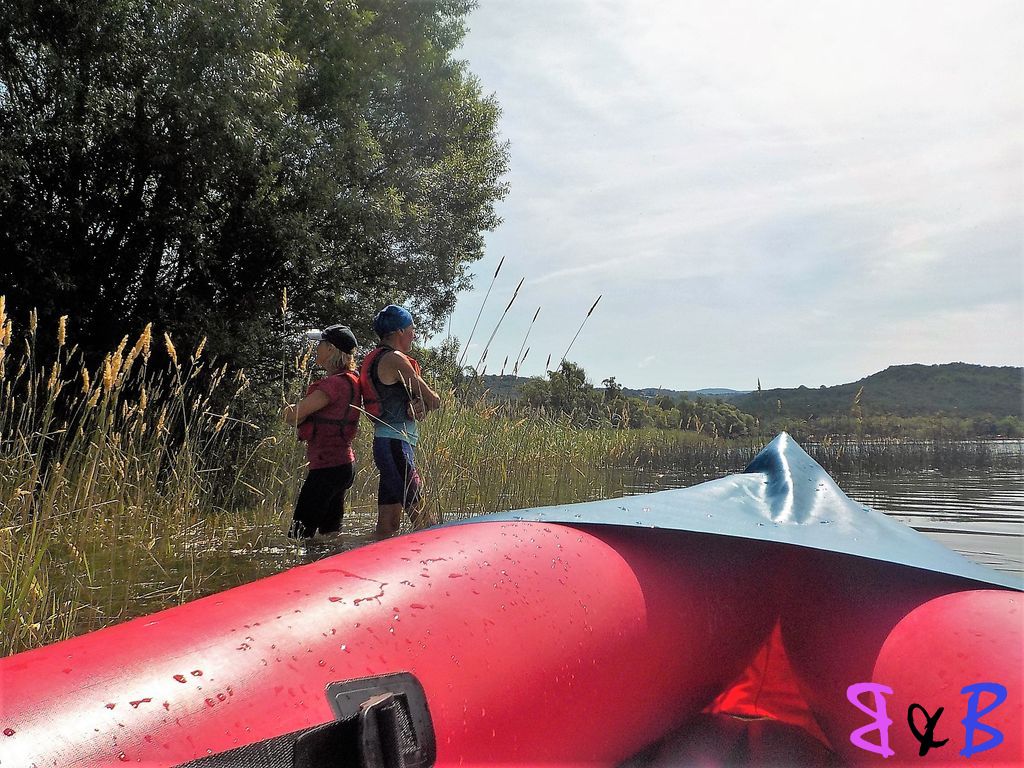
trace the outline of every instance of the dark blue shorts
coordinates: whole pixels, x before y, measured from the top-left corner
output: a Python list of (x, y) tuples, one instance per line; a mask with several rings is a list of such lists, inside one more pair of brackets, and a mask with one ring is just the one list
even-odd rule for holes
[(378, 493), (378, 504), (383, 505), (400, 504), (407, 509), (416, 505), (420, 499), (421, 482), (413, 461), (413, 447), (407, 442), (399, 439), (375, 436), (373, 442), (373, 457), (380, 474)]

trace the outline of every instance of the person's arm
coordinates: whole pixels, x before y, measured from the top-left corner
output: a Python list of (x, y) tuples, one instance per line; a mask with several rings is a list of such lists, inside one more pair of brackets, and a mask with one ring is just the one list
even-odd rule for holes
[(281, 412), (285, 423), (298, 427), (308, 416), (329, 404), (330, 400), (327, 394), (318, 389), (305, 397), (296, 404), (286, 405)]
[[(441, 401), (439, 396), (429, 386), (415, 370), (409, 360), (405, 355), (396, 351), (386, 355), (380, 364), (379, 374), (388, 378), (393, 378), (404, 383), (412, 401), (412, 406), (418, 418), (440, 407)], [(418, 400), (420, 407), (416, 408)]]

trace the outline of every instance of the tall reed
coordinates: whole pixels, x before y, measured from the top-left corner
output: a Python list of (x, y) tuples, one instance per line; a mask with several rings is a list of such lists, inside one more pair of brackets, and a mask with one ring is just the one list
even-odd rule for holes
[[(232, 377), (204, 355), (202, 343), (191, 353), (179, 353), (169, 335), (156, 342), (149, 326), (132, 345), (127, 337), (97, 365), (89, 367), (67, 337), (74, 333), (61, 318), (56, 355), (48, 362), (36, 358), (38, 329), (33, 318), (16, 340), (11, 320), (0, 314), (0, 599), (1, 651), (8, 652), (103, 625), (145, 606), (173, 604), (201, 593), (209, 572), (199, 554), (211, 542), (231, 535), (226, 521), (241, 509), (252, 519), (276, 514), (289, 490), (284, 458), (291, 450), (277, 435), (233, 419), (229, 408), (214, 408), (215, 403), (236, 401), (249, 385), (243, 373)], [(161, 342), (166, 367), (157, 368), (151, 351)]]
[[(0, 314), (0, 653), (6, 654), (76, 634), (263, 576), (275, 567), (272, 561), (249, 557), (254, 548), (302, 549), (284, 536), (304, 470), (303, 451), (292, 430), (275, 417), (258, 424), (246, 421), (244, 404), (250, 384), (243, 372), (232, 374), (207, 356), (202, 344), (190, 352), (177, 349), (172, 338), (147, 327), (133, 344), (129, 338), (91, 367), (68, 341), (75, 331), (61, 320), (54, 360), (39, 360), (35, 320), (16, 334), (10, 319)], [(425, 422), (418, 461), (425, 480), (428, 513), (437, 521), (504, 509), (568, 502), (623, 493), (616, 473), (601, 474), (626, 451), (627, 433), (578, 430), (562, 418), (528, 417), (480, 402), (462, 403), (449, 394), (444, 407)], [(350, 498), (347, 525), (374, 521), (377, 477), (369, 460), (372, 429), (365, 423), (355, 444), (361, 465)], [(307, 360), (299, 355), (282, 378), (301, 391)]]

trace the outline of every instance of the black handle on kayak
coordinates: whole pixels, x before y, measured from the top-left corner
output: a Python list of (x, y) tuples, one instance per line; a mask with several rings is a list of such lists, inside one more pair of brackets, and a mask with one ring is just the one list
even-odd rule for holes
[(176, 768), (332, 768), (431, 768), (436, 760), (436, 739), (423, 687), (411, 673), (401, 673), (331, 683), (326, 690), (328, 701), (337, 719), (332, 722), (279, 736), (182, 764)]

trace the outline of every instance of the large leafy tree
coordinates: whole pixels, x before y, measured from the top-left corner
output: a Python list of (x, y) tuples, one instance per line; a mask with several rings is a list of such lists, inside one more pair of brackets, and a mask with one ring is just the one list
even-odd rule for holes
[[(455, 56), (472, 3), (462, 0), (102, 0), (10, 0), (0, 6), (0, 290), (13, 314), (37, 307), (43, 321), (70, 313), (81, 344), (100, 352), (151, 320), (187, 339), (209, 336), (211, 349), (249, 367), (277, 358), (275, 341), (292, 326), (345, 319), (365, 333), (374, 310), (389, 300), (411, 304), (421, 326), (437, 327), (453, 308), (456, 293), (467, 285), (467, 266), (482, 254), (482, 234), (499, 223), (492, 205), (506, 193), (507, 147), (496, 139), (497, 106)], [(288, 312), (280, 312), (285, 288), (289, 295)]]

